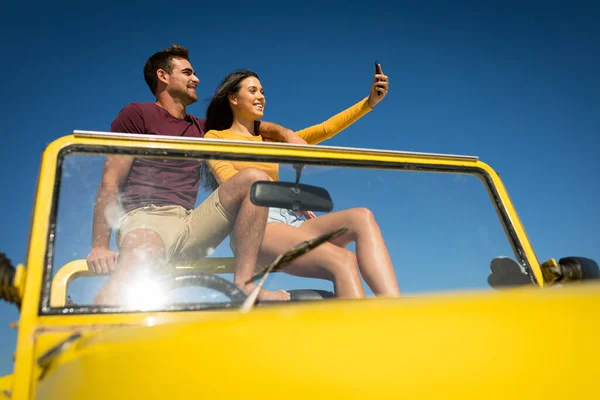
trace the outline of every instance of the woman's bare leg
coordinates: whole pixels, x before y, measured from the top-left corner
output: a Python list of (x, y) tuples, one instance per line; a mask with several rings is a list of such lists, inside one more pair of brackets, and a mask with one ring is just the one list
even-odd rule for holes
[(353, 241), (356, 242), (356, 250), (360, 271), (365, 281), (373, 291), (375, 295), (392, 296), (399, 296), (400, 292), (391, 259), (379, 228), (370, 210), (366, 208), (353, 208), (317, 217), (306, 221), (300, 226), (300, 230), (315, 236), (343, 227), (348, 228), (348, 232), (340, 237), (333, 239), (331, 243), (344, 247)]
[[(360, 279), (356, 257), (352, 252), (330, 243), (325, 243), (301, 256), (285, 267), (283, 271), (291, 275), (329, 280), (333, 282), (337, 297), (344, 298), (364, 298), (365, 294)], [(264, 264), (271, 262), (279, 255), (303, 241), (313, 239), (315, 235), (283, 223), (269, 223), (266, 228), (259, 258), (260, 262)]]
[[(255, 290), (258, 284), (254, 282), (246, 283), (252, 276), (257, 268), (247, 269), (249, 268), (236, 268), (234, 272), (234, 282), (242, 291), (248, 295)], [(272, 291), (262, 288), (261, 289), (257, 297), (258, 301), (287, 301), (291, 299), (291, 295), (287, 291), (283, 290)], [(239, 246), (236, 242), (235, 236), (232, 235), (230, 238), (233, 248), (239, 249)], [(256, 262), (256, 267), (261, 266), (261, 264), (266, 264), (257, 255)]]

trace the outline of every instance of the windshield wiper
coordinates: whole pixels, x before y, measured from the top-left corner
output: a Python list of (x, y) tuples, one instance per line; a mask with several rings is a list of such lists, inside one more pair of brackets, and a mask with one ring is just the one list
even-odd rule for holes
[(255, 289), (249, 295), (242, 305), (240, 311), (242, 312), (246, 312), (250, 310), (254, 304), (258, 295), (270, 273), (274, 271), (279, 271), (292, 261), (302, 255), (307, 253), (313, 249), (326, 242), (347, 232), (349, 228), (340, 228), (340, 229), (327, 233), (310, 240), (302, 242), (292, 248), (288, 251), (280, 255), (271, 263), (267, 265), (244, 283), (247, 284), (262, 278)]

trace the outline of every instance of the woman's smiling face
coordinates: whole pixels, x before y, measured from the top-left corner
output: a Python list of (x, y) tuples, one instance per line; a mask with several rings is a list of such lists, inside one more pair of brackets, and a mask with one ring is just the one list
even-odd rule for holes
[(248, 77), (241, 82), (239, 91), (235, 95), (231, 95), (229, 99), (232, 109), (234, 110), (242, 116), (251, 119), (256, 119), (261, 118), (264, 114), (266, 99), (264, 95), (264, 91), (258, 78), (252, 77)]

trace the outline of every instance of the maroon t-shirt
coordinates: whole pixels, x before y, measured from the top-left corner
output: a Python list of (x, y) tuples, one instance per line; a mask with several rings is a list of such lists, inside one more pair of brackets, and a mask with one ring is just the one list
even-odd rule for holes
[[(123, 209), (127, 212), (137, 208), (146, 206), (151, 204), (159, 206), (172, 205), (179, 205), (189, 210), (193, 209), (196, 201), (201, 177), (200, 170), (202, 161), (142, 158), (134, 158), (129, 174), (120, 191), (120, 198)], [(182, 119), (176, 118), (171, 115), (163, 108), (153, 103), (139, 103), (133, 102), (124, 107), (120, 112), (111, 125), (111, 132), (173, 136), (195, 137), (202, 138), (205, 133), (205, 119), (200, 119), (188, 114)]]

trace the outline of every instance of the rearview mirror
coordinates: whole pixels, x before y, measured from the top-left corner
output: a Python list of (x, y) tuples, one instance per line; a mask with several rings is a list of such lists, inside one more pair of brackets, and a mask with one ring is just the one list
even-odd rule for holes
[(333, 203), (330, 195), (326, 189), (320, 187), (303, 184), (287, 182), (280, 182), (260, 181), (253, 184), (250, 191), (250, 198), (252, 203), (258, 206), (271, 207), (276, 207), (290, 209), (295, 211), (302, 210), (329, 212), (333, 209)]

